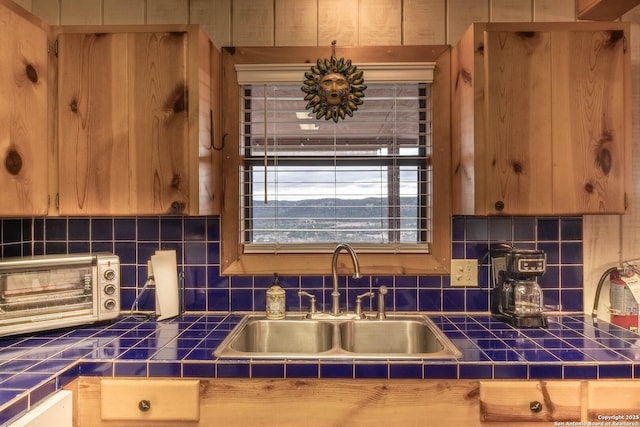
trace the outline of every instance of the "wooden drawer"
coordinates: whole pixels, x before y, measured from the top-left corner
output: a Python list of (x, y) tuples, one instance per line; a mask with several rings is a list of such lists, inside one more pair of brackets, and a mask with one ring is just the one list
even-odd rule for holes
[(506, 422), (580, 421), (581, 413), (581, 386), (579, 381), (480, 381), (480, 421)]
[(200, 416), (199, 407), (200, 384), (198, 380), (162, 379), (102, 379), (100, 392), (101, 398), (101, 419), (107, 421), (199, 421)]

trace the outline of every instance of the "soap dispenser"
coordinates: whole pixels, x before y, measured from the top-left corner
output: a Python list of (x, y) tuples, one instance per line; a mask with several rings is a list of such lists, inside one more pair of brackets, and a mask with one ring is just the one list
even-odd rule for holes
[(274, 272), (274, 278), (272, 283), (266, 293), (266, 315), (267, 319), (284, 319), (286, 312), (286, 297), (285, 290), (279, 285), (278, 274)]

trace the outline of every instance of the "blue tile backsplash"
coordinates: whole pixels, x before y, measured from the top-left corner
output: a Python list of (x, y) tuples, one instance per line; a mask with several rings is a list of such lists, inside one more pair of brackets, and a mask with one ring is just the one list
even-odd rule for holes
[[(184, 302), (186, 311), (260, 311), (264, 308), (265, 292), (273, 279), (269, 276), (244, 276), (224, 277), (220, 275), (220, 247), (219, 218), (215, 216), (199, 217), (164, 216), (160, 217), (74, 217), (1, 219), (1, 257), (80, 252), (114, 252), (120, 256), (122, 265), (122, 306), (125, 311), (131, 307), (142, 289), (147, 275), (147, 261), (157, 249), (176, 249), (179, 269), (184, 275)], [(384, 284), (390, 288), (389, 309), (400, 311), (486, 312), (489, 308), (490, 269), (487, 251), (491, 242), (508, 242), (516, 247), (543, 249), (547, 254), (547, 272), (538, 280), (544, 292), (544, 304), (547, 308), (574, 311), (582, 311), (582, 219), (578, 217), (482, 217), (460, 216), (452, 218), (452, 258), (475, 258), (479, 260), (479, 288), (451, 288), (449, 276), (366, 276), (358, 280), (341, 277), (346, 282), (349, 305), (354, 301), (356, 295)], [(330, 302), (331, 276), (281, 276), (281, 284), (288, 291), (287, 310), (307, 310), (306, 302), (297, 297), (297, 290), (303, 289), (317, 294), (319, 309)], [(155, 310), (154, 290), (150, 288), (143, 292), (137, 303), (136, 310)], [(375, 309), (374, 299), (367, 302), (366, 310)]]

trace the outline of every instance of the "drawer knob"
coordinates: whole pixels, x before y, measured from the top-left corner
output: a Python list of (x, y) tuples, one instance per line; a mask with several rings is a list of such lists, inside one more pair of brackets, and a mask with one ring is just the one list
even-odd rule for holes
[(151, 408), (151, 404), (149, 400), (144, 400), (144, 399), (139, 402), (138, 407), (140, 411), (145, 412), (149, 411)]
[(533, 401), (531, 402), (530, 403), (530, 410), (535, 413), (537, 413), (541, 411), (542, 409), (542, 404), (538, 401)]

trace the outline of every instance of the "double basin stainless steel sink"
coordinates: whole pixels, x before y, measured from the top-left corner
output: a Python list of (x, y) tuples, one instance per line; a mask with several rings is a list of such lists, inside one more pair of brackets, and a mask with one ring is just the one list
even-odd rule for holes
[(302, 314), (288, 314), (286, 318), (281, 320), (270, 320), (262, 315), (246, 315), (231, 332), (214, 352), (214, 356), (220, 358), (335, 358), (382, 359), (398, 358), (423, 359), (456, 359), (462, 356), (456, 347), (430, 319), (423, 315), (389, 315), (385, 320), (371, 319), (308, 319)]

